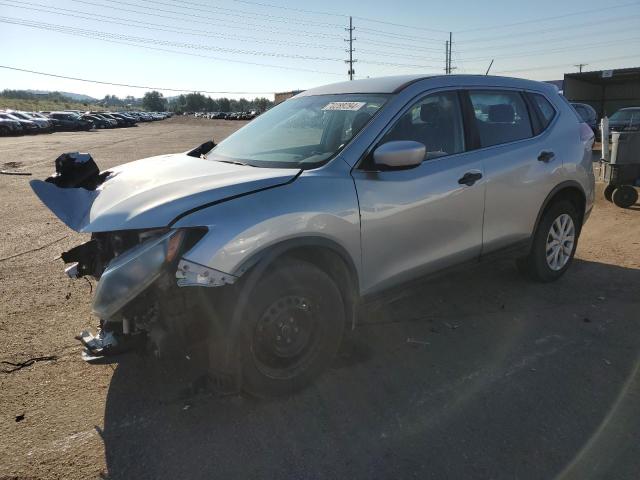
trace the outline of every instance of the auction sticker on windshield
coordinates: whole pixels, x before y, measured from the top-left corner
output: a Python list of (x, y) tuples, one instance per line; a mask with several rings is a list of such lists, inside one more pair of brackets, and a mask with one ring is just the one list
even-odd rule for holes
[(356, 111), (362, 108), (367, 102), (331, 102), (321, 109), (323, 110), (329, 110), (350, 111)]

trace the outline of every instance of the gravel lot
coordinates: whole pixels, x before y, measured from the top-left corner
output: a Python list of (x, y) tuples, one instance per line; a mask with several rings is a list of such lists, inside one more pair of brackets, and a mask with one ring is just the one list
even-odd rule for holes
[(370, 306), (362, 315), (363, 325), (349, 335), (332, 369), (309, 390), (287, 400), (259, 401), (241, 396), (220, 397), (192, 381), (188, 371), (132, 354), (118, 365), (88, 366), (81, 361), (73, 335), (97, 322), (90, 315), (90, 283), (66, 279), (59, 253), (85, 240), (58, 221), (30, 192), (28, 179), (47, 177), (58, 154), (68, 151), (89, 151), (102, 168), (157, 154), (184, 151), (211, 138), (220, 140), (244, 123), (176, 118), (128, 129), (0, 139), (0, 169), (20, 167), (34, 176), (0, 176), (0, 360), (16, 362), (39, 356), (56, 356), (11, 373), (0, 373), (0, 478), (262, 478), (379, 478), (638, 479), (640, 469), (640, 205), (624, 211), (603, 200), (600, 185), (597, 206), (583, 232), (574, 265), (563, 279), (552, 285), (531, 284), (520, 278), (511, 263), (497, 263), (429, 282), (390, 301)]

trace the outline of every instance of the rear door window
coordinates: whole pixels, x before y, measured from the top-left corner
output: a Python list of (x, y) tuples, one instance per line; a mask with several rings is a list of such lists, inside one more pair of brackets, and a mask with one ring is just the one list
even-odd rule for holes
[(526, 105), (520, 93), (509, 91), (481, 91), (477, 90), (468, 92), (474, 111), (476, 124), (482, 148), (506, 143), (533, 137), (533, 131)]

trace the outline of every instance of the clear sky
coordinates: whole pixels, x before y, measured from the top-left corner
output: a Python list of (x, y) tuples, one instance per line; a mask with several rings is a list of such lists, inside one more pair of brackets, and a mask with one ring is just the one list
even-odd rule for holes
[[(167, 96), (179, 94), (162, 88), (218, 92), (210, 96), (271, 96), (271, 92), (301, 89), (347, 79), (346, 57), (348, 16), (353, 15), (356, 78), (407, 73), (443, 73), (447, 32), (453, 31), (453, 65), (459, 73), (484, 73), (493, 57), (492, 73), (546, 80), (562, 78), (564, 72), (578, 71), (574, 64), (586, 63), (585, 70), (640, 66), (640, 1), (552, 0), (502, 0), (478, 2), (464, 1), (387, 0), (306, 2), (283, 0), (0, 0), (0, 65), (81, 78), (134, 85), (157, 87)], [(143, 96), (145, 89), (93, 84), (0, 69), (0, 88), (72, 91), (100, 98), (107, 94)]]

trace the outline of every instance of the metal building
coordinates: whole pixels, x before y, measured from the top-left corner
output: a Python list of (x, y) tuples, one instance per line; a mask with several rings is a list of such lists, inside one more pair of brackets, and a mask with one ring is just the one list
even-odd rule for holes
[(292, 97), (302, 92), (304, 90), (293, 90), (295, 91), (281, 92), (276, 92), (274, 95), (274, 104), (276, 105), (287, 99)]
[(564, 74), (564, 95), (569, 101), (589, 104), (594, 108), (600, 117), (604, 114), (610, 116), (620, 108), (636, 106), (640, 106), (640, 67), (630, 68)]

